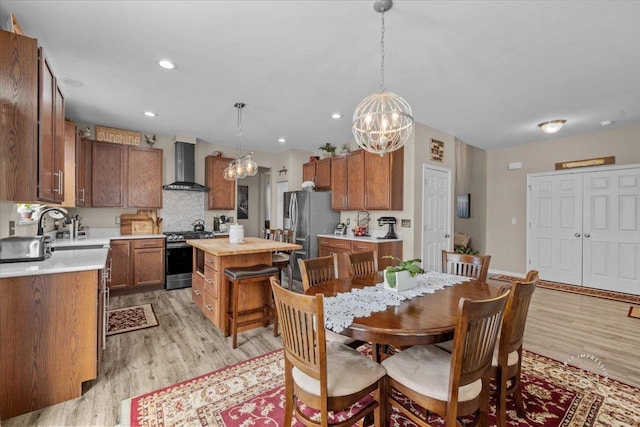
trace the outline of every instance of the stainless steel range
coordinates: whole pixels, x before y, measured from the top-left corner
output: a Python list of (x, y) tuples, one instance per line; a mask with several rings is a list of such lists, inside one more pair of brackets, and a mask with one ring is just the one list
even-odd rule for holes
[(165, 288), (169, 290), (190, 287), (192, 283), (193, 259), (193, 248), (185, 242), (186, 240), (203, 239), (207, 239), (214, 238), (213, 233), (207, 232), (182, 231), (180, 232), (165, 232), (166, 238), (166, 272)]

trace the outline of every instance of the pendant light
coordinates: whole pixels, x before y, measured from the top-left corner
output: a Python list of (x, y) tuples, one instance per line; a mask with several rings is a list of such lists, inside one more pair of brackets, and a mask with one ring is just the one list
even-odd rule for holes
[(257, 174), (258, 170), (258, 164), (252, 159), (253, 151), (245, 155), (241, 155), (242, 137), (242, 110), (246, 104), (239, 102), (234, 104), (234, 106), (237, 110), (237, 158), (230, 162), (227, 168), (223, 172), (224, 179), (231, 181), (244, 178), (247, 176), (253, 176)]
[(367, 97), (357, 106), (353, 116), (352, 129), (357, 144), (366, 151), (382, 155), (399, 149), (406, 143), (413, 129), (414, 121), (410, 105), (401, 97), (391, 92), (386, 91), (384, 79), (384, 35), (385, 31), (384, 18), (384, 13), (390, 9), (393, 4), (392, 0), (377, 0), (374, 4), (374, 11), (381, 13), (382, 19), (381, 44), (381, 82), (379, 91)]

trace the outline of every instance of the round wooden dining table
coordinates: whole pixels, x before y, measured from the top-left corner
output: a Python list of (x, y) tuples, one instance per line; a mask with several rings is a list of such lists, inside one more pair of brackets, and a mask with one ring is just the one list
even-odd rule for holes
[[(340, 333), (358, 340), (383, 345), (391, 345), (395, 347), (401, 347), (424, 344), (432, 344), (452, 339), (458, 315), (459, 299), (464, 298), (479, 300), (493, 298), (501, 294), (501, 287), (474, 280), (470, 280), (457, 285), (438, 290), (431, 294), (427, 294), (403, 301), (397, 306), (388, 306), (385, 311), (374, 312), (370, 316), (355, 318), (352, 324)], [(323, 294), (327, 297), (356, 288), (374, 285), (383, 281), (382, 273), (357, 278), (339, 278), (321, 285), (313, 286), (306, 291), (307, 295)]]

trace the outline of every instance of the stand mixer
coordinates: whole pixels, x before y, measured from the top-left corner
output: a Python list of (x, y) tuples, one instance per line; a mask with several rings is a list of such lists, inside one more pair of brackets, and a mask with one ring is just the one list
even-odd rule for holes
[(384, 225), (388, 225), (389, 227), (387, 234), (383, 237), (379, 238), (380, 239), (397, 239), (397, 237), (394, 230), (394, 224), (396, 224), (398, 220), (394, 217), (389, 217), (385, 216), (383, 217), (378, 218), (378, 225), (380, 226)]

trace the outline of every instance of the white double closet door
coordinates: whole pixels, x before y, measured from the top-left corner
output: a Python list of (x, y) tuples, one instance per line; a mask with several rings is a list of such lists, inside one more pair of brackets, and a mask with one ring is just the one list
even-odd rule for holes
[(528, 269), (539, 270), (541, 279), (633, 294), (640, 294), (640, 165), (631, 165), (575, 171), (528, 175), (528, 201), (527, 256)]

